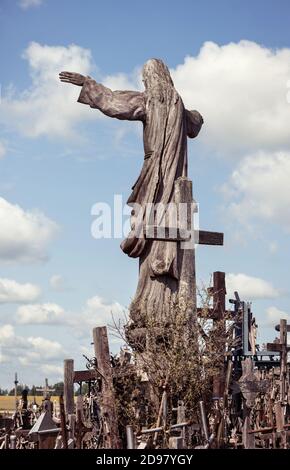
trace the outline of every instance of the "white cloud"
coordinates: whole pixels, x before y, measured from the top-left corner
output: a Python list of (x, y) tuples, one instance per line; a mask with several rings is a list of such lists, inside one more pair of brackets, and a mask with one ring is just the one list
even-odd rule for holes
[[(57, 341), (46, 338), (31, 335), (27, 337), (18, 335), (12, 324), (0, 325), (0, 364), (3, 365), (1, 370), (2, 374), (1, 379), (2, 383), (8, 383), (8, 374), (13, 370), (19, 371), (19, 363), (21, 366), (21, 380), (26, 374), (26, 381), (31, 384), (31, 379), (35, 383), (39, 383), (39, 374), (45, 374), (46, 377), (63, 378), (62, 363), (65, 358), (69, 357), (68, 353), (61, 344)], [(27, 368), (26, 373), (24, 368)]]
[(6, 148), (3, 142), (0, 141), (0, 161), (6, 154)]
[(65, 282), (62, 276), (58, 274), (56, 274), (52, 276), (51, 277), (49, 281), (49, 282), (52, 289), (59, 292), (62, 292), (67, 289), (65, 283)]
[(1, 350), (0, 353), (0, 364), (3, 363), (1, 364), (8, 363), (9, 361), (9, 357), (1, 353)]
[(175, 85), (181, 94), (187, 107), (198, 109), (204, 117), (205, 123), (204, 128), (199, 138), (206, 144), (225, 153), (234, 157), (238, 156), (240, 151), (261, 148), (281, 148), (290, 146), (289, 124), (290, 120), (290, 106), (287, 102), (287, 82), (290, 76), (290, 49), (285, 48), (274, 50), (263, 47), (254, 42), (246, 41), (241, 41), (237, 43), (230, 43), (226, 45), (220, 46), (212, 42), (206, 42), (196, 57), (186, 57), (184, 63), (176, 67), (172, 72)]
[(47, 256), (46, 248), (48, 243), (55, 235), (58, 229), (57, 224), (38, 211), (26, 211), (19, 206), (10, 203), (5, 199), (0, 197), (0, 224), (1, 228), (0, 235), (0, 261), (20, 261), (20, 262), (45, 260)]
[(33, 7), (37, 7), (43, 4), (43, 0), (20, 0), (19, 2), (19, 6), (23, 9), (25, 10), (30, 8)]
[(266, 299), (275, 298), (279, 296), (280, 292), (275, 288), (268, 282), (264, 280), (257, 277), (249, 276), (245, 274), (240, 273), (236, 274), (232, 273), (228, 273), (226, 276), (226, 284), (227, 294), (229, 298), (234, 298), (234, 291), (238, 292), (242, 300)]
[(60, 366), (55, 365), (51, 364), (44, 364), (42, 365), (41, 366), (41, 371), (49, 377), (56, 377), (59, 379), (63, 380), (63, 368)]
[(288, 321), (289, 324), (290, 320), (290, 315), (287, 313), (273, 306), (270, 306), (266, 311), (266, 317), (262, 323), (265, 326), (275, 326), (280, 323), (280, 319), (284, 319)]
[(118, 73), (114, 75), (110, 75), (106, 76), (103, 80), (103, 84), (113, 90), (123, 90), (142, 89), (141, 69), (136, 69), (133, 73), (129, 75), (122, 73)]
[(259, 152), (243, 159), (231, 176), (228, 182), (224, 187), (224, 191), (231, 197), (232, 201), (227, 210), (238, 220), (246, 225), (251, 223), (256, 220), (262, 221), (268, 223), (274, 222), (280, 224), (288, 232), (290, 232), (290, 218), (286, 216), (289, 212), (290, 202), (290, 152), (281, 152), (271, 153)]
[(74, 71), (87, 75), (92, 71), (91, 51), (73, 44), (67, 47), (59, 46), (47, 46), (32, 42), (26, 50), (23, 56), (28, 62), (33, 85), (21, 93), (10, 92), (6, 96), (3, 92), (1, 107), (2, 113), (0, 118), (3, 123), (19, 131), (26, 136), (31, 137), (47, 136), (71, 138), (76, 135), (73, 131), (76, 124), (84, 119), (95, 119), (99, 113), (94, 113), (89, 107), (80, 105), (77, 101), (81, 88), (73, 85), (61, 83), (58, 77), (59, 72), (65, 70)]
[(16, 335), (15, 332), (14, 327), (10, 324), (6, 324), (1, 326), (0, 327), (0, 348), (3, 348), (12, 351), (16, 352), (16, 350), (23, 349), (29, 349), (29, 344), (28, 344), (26, 339), (22, 337)]
[(66, 311), (60, 306), (54, 303), (34, 304), (22, 305), (17, 309), (16, 316), (18, 324), (39, 324), (64, 325), (73, 329), (78, 336), (90, 335), (93, 327), (100, 326), (111, 325), (115, 322), (124, 317), (124, 307), (117, 302), (109, 303), (97, 295), (87, 300), (80, 313)]
[[(199, 138), (204, 144), (229, 155), (236, 156), (242, 151), (256, 149), (261, 147), (269, 149), (290, 147), (290, 137), (287, 124), (290, 120), (290, 106), (287, 100), (287, 85), (290, 75), (290, 48), (272, 50), (250, 41), (241, 41), (220, 46), (212, 42), (205, 42), (197, 56), (187, 56), (182, 64), (171, 70), (175, 85), (182, 96), (187, 107), (198, 109), (204, 117), (205, 125)], [(72, 137), (76, 126), (80, 121), (97, 118), (100, 114), (76, 103), (80, 88), (58, 82), (58, 73), (62, 70), (76, 71), (86, 75), (93, 75), (94, 66), (90, 50), (76, 45), (62, 46), (48, 46), (32, 42), (23, 55), (28, 62), (33, 85), (19, 94), (10, 93), (2, 98), (3, 120), (29, 137), (37, 137), (42, 135)], [(137, 89), (141, 88), (140, 69), (135, 69), (132, 74), (119, 73), (101, 78), (102, 82), (113, 89)]]
[(5, 355), (9, 353), (9, 356), (14, 356), (18, 357), (20, 363), (24, 365), (43, 363), (43, 361), (47, 361), (64, 358), (65, 352), (61, 344), (55, 341), (52, 341), (42, 337), (25, 337), (16, 335), (14, 327), (10, 324), (7, 324), (0, 327), (0, 347), (4, 354)]
[(114, 321), (118, 322), (118, 320), (123, 318), (124, 312), (124, 307), (117, 302), (107, 303), (101, 297), (97, 295), (87, 300), (86, 305), (83, 310), (81, 314), (77, 316), (75, 315), (70, 317), (70, 323), (73, 328), (78, 336), (82, 336), (91, 335), (92, 328), (99, 326), (113, 325)]
[(272, 254), (276, 254), (278, 252), (279, 246), (277, 242), (274, 241), (269, 243), (269, 252)]
[(39, 287), (33, 284), (29, 283), (20, 284), (13, 280), (2, 278), (0, 278), (0, 303), (22, 303), (35, 301), (40, 295), (41, 291)]
[(42, 304), (35, 304), (23, 305), (18, 308), (16, 314), (18, 322), (22, 324), (59, 324), (64, 323), (65, 319), (65, 313), (63, 308), (56, 304), (52, 303), (46, 303)]
[(29, 337), (27, 340), (32, 346), (34, 348), (34, 352), (44, 359), (51, 359), (62, 358), (64, 353), (64, 352), (63, 348), (61, 344), (55, 341), (53, 341), (40, 337)]

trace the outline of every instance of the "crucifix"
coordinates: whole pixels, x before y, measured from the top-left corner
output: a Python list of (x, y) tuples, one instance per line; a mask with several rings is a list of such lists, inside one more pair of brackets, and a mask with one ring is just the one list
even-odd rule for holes
[[(160, 59), (151, 59), (145, 63), (142, 73), (145, 91), (113, 91), (89, 77), (73, 72), (60, 72), (60, 81), (82, 87), (78, 102), (99, 110), (107, 116), (123, 120), (140, 121), (143, 127), (144, 160), (140, 174), (132, 188), (132, 192), (128, 199), (127, 204), (132, 207), (131, 218), (131, 231), (121, 245), (122, 250), (130, 257), (139, 259), (139, 278), (136, 294), (130, 306), (130, 329), (143, 330), (148, 324), (148, 318), (153, 318), (156, 324), (164, 327), (175, 312), (177, 307), (184, 310), (191, 324), (196, 315), (195, 260), (195, 243), (214, 245), (223, 245), (223, 234), (194, 230), (192, 214), (196, 206), (192, 194), (192, 184), (188, 177), (187, 138), (196, 138), (203, 124), (203, 119), (199, 111), (186, 109), (180, 96), (174, 86), (168, 67)], [(161, 206), (165, 215), (163, 221), (164, 233), (147, 224), (146, 215), (153, 209)], [(173, 227), (166, 223), (167, 208), (176, 206), (179, 214), (178, 225)], [(183, 206), (192, 208), (186, 211), (180, 210)], [(177, 229), (176, 234), (172, 236), (173, 228)]]

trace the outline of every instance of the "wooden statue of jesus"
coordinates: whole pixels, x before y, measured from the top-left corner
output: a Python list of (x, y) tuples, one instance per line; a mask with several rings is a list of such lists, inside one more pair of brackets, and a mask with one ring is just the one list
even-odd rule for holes
[[(187, 111), (180, 96), (174, 87), (168, 68), (161, 60), (151, 59), (143, 67), (144, 92), (130, 91), (113, 91), (92, 79), (76, 73), (60, 72), (60, 81), (82, 86), (78, 101), (93, 108), (97, 108), (106, 115), (117, 119), (143, 121), (144, 160), (142, 170), (133, 188), (127, 203), (131, 205), (138, 204), (143, 208), (148, 204), (167, 204), (175, 202), (175, 184), (177, 180), (187, 177), (187, 137), (193, 138), (197, 136), (204, 121), (198, 111)], [(136, 327), (142, 327), (146, 324), (144, 320), (146, 316), (152, 314), (161, 321), (167, 317), (180, 292), (181, 263), (179, 259), (180, 244), (178, 240), (169, 241), (156, 238), (148, 238), (134, 234), (135, 228), (133, 222), (131, 234), (121, 243), (122, 250), (131, 257), (138, 257), (140, 261), (138, 286), (135, 297), (130, 307), (130, 319)]]

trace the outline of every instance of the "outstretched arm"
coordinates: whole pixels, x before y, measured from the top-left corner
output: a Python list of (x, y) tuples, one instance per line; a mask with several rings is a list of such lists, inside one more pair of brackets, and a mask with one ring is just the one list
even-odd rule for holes
[(65, 83), (69, 83), (83, 87), (78, 99), (78, 102), (89, 105), (90, 107), (98, 109), (108, 116), (126, 120), (145, 120), (145, 105), (144, 94), (136, 91), (113, 91), (103, 85), (98, 83), (89, 77), (85, 77), (82, 75), (70, 72), (60, 72), (60, 80)]

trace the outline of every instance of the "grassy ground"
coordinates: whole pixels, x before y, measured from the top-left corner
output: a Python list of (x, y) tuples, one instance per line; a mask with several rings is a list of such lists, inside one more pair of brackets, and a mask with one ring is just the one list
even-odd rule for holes
[[(3, 411), (14, 411), (15, 409), (15, 397), (13, 396), (0, 396), (0, 414), (2, 410)], [(36, 402), (40, 405), (42, 401), (43, 397), (41, 396), (36, 396), (35, 398)], [(55, 399), (58, 404), (59, 397), (55, 396), (52, 396), (51, 399), (53, 402)], [(28, 396), (28, 401), (31, 402), (34, 400), (34, 396)]]

